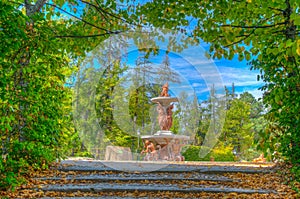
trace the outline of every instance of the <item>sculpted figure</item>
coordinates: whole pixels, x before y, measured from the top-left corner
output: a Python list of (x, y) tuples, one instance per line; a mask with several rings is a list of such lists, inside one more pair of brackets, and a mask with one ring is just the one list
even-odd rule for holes
[(158, 119), (159, 125), (161, 130), (165, 130), (169, 131), (172, 126), (172, 114), (173, 114), (172, 110), (174, 107), (174, 105), (173, 104), (167, 107), (168, 108), (163, 107), (158, 101), (157, 112), (158, 110)]
[(170, 95), (168, 93), (168, 82), (162, 86), (162, 91), (160, 95), (162, 97), (169, 97)]
[(157, 110), (158, 112), (158, 122), (161, 130), (169, 130), (168, 127), (168, 122), (167, 113), (164, 107), (158, 102)]
[(173, 157), (175, 161), (184, 161), (184, 156), (181, 155), (181, 149), (183, 145), (184, 147), (184, 144), (181, 144), (179, 140), (177, 139), (175, 139), (175, 143), (172, 144)]
[(158, 156), (157, 158), (157, 152), (154, 145), (151, 141), (147, 140), (145, 140), (144, 150), (141, 151), (141, 154), (146, 153), (145, 160), (157, 160)]
[(172, 126), (172, 114), (173, 114), (172, 110), (174, 107), (173, 103), (172, 105), (170, 105), (167, 109), (167, 130), (169, 130)]

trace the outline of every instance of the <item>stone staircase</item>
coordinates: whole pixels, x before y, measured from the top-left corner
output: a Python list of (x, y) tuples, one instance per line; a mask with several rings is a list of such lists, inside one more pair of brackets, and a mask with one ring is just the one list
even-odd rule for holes
[[(91, 160), (64, 160), (58, 167), (54, 168), (53, 173), (46, 176), (40, 176), (34, 177), (37, 185), (32, 188), (36, 193), (36, 198), (85, 198), (89, 199), (96, 198), (286, 198), (286, 191), (278, 189), (279, 185), (275, 184), (276, 178), (274, 164), (255, 164), (233, 163), (195, 162), (182, 163), (154, 162), (110, 162)], [(266, 184), (266, 178), (270, 179), (267, 183)]]

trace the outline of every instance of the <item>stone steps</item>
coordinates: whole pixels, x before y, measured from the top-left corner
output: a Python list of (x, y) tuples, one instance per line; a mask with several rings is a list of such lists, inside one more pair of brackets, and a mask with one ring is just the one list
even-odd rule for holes
[[(250, 187), (246, 186), (242, 178), (231, 178), (229, 174), (239, 173), (242, 175), (249, 175), (266, 174), (274, 172), (273, 164), (248, 164), (226, 163), (183, 163), (149, 162), (111, 162), (88, 160), (67, 160), (61, 162), (58, 168), (52, 168), (57, 170), (50, 176), (35, 178), (40, 184), (31, 188), (31, 191), (42, 193), (43, 199), (60, 198), (72, 198), (76, 199), (83, 198), (89, 199), (98, 198), (161, 198), (190, 198), (201, 197), (205, 194), (209, 198), (222, 198), (227, 194), (235, 196), (230, 198), (244, 198), (249, 195), (250, 198), (279, 198), (277, 190), (273, 190), (269, 188)], [(54, 192), (55, 196), (49, 198)]]
[(250, 164), (239, 164), (235, 163), (231, 165), (226, 163), (214, 163), (192, 164), (188, 163), (186, 164), (159, 162), (133, 162), (116, 162), (94, 161), (67, 161), (62, 162), (58, 170), (65, 171), (85, 171), (89, 172), (92, 171), (107, 172), (111, 171), (132, 172), (160, 172), (177, 173), (188, 172), (211, 173), (220, 173), (229, 172), (252, 173), (268, 173), (273, 172), (273, 164), (252, 164), (251, 166), (247, 166)]
[(217, 186), (208, 186), (210, 187), (202, 186), (196, 186), (172, 184), (163, 184), (163, 186), (160, 184), (148, 183), (150, 184), (129, 183), (131, 184), (103, 183), (98, 183), (94, 184), (75, 184), (53, 185), (47, 185), (40, 189), (43, 191), (66, 192), (91, 192), (95, 193), (102, 192), (133, 192), (137, 191), (142, 192), (178, 192), (187, 193), (200, 192), (223, 193), (229, 193), (234, 192), (242, 194), (249, 194), (258, 193), (262, 194), (275, 193), (277, 192), (273, 190), (253, 189), (249, 189), (226, 187), (221, 185)]
[(144, 180), (151, 181), (176, 181), (174, 180), (181, 181), (207, 181), (230, 182), (234, 182), (234, 180), (230, 179), (230, 178), (218, 175), (213, 174), (209, 175), (206, 175), (197, 173), (189, 174), (190, 175), (179, 173), (174, 174), (166, 173), (147, 173), (135, 174), (133, 173), (129, 174), (117, 173), (115, 174), (100, 174), (78, 175), (69, 175), (62, 177), (58, 176), (52, 177), (36, 178), (37, 180), (60, 181), (85, 181), (100, 182), (121, 181), (125, 182), (126, 181), (146, 181)]

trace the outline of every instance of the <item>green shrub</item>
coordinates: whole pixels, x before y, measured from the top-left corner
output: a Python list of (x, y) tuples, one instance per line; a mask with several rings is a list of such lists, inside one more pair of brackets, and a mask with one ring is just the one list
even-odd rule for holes
[(199, 154), (201, 147), (199, 146), (188, 145), (184, 147), (182, 151), (183, 151), (182, 154), (185, 158), (186, 161), (209, 161), (210, 157), (207, 155), (203, 158), (201, 158)]
[(233, 148), (229, 146), (226, 147), (222, 146), (221, 147), (217, 147), (213, 149), (211, 154), (210, 155), (210, 156), (214, 157), (215, 161), (234, 161), (235, 159), (234, 155), (232, 151), (233, 151)]
[(53, 29), (54, 25), (50, 27), (48, 22), (42, 14), (36, 15), (32, 19), (36, 25), (34, 27), (34, 31), (29, 31), (29, 18), (12, 4), (4, 3), (7, 1), (0, 1), (0, 41), (1, 45), (0, 62), (0, 133), (1, 140), (0, 154), (0, 189), (12, 189), (24, 182), (20, 179), (31, 169), (44, 169), (57, 158), (63, 157), (64, 153), (69, 147), (70, 138), (74, 131), (71, 112), (72, 108), (72, 92), (71, 88), (65, 86), (67, 79), (76, 69), (74, 65), (69, 63), (70, 56), (65, 47), (50, 34)]
[(183, 148), (183, 149), (182, 155), (184, 156), (186, 161), (210, 161), (212, 157), (214, 160), (215, 161), (234, 161), (234, 156), (232, 152), (232, 147), (224, 147), (222, 146), (216, 147), (209, 152), (205, 157), (200, 157), (200, 150), (209, 150), (208, 148), (204, 148), (204, 146), (198, 146), (188, 145)]

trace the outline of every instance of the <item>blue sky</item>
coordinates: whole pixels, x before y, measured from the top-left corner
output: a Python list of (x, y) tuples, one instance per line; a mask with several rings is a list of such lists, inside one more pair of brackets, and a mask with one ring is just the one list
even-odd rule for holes
[[(250, 68), (246, 61), (238, 61), (237, 57), (232, 60), (220, 59), (222, 60), (215, 60), (207, 59), (204, 54), (204, 53), (208, 45), (201, 49), (202, 51), (196, 55), (192, 55), (195, 49), (191, 49), (184, 53), (170, 53), (169, 56), (170, 65), (172, 69), (180, 75), (182, 82), (178, 85), (170, 85), (170, 89), (180, 89), (174, 92), (178, 94), (183, 90), (187, 90), (188, 87), (193, 89), (200, 100), (204, 100), (208, 98), (210, 93), (209, 92), (212, 83), (216, 87), (220, 87), (224, 88), (224, 86), (231, 90), (233, 82), (235, 86), (235, 93), (240, 94), (247, 91), (257, 98), (262, 97), (262, 92), (257, 89), (263, 85), (263, 81), (257, 81), (257, 76), (260, 71), (251, 71)], [(164, 51), (160, 51), (159, 55), (149, 59), (153, 65), (159, 67), (165, 56)], [(127, 63), (133, 67), (135, 66), (135, 61), (138, 56), (138, 51), (136, 50), (128, 53), (128, 61)], [(186, 60), (186, 54), (191, 56)], [(220, 76), (222, 82), (216, 78)]]

